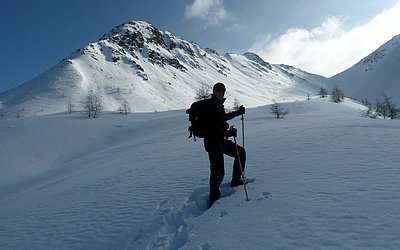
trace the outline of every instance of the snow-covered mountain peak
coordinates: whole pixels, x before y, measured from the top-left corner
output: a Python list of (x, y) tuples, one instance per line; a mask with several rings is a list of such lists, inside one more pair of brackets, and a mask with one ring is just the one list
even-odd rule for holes
[(113, 28), (107, 33), (100, 38), (99, 40), (103, 40), (116, 36), (121, 36), (129, 34), (133, 35), (139, 32), (143, 35), (147, 34), (150, 35), (150, 30), (155, 29), (153, 25), (145, 21), (130, 21), (117, 26)]
[(247, 52), (243, 54), (246, 58), (255, 62), (261, 65), (270, 69), (272, 69), (270, 64), (269, 63), (264, 61), (262, 58), (255, 53), (251, 52)]
[(171, 37), (172, 35), (171, 33), (163, 32), (156, 28), (151, 24), (147, 22), (143, 21), (132, 21), (120, 25), (114, 28), (108, 33), (103, 36), (100, 40), (106, 40), (110, 39), (124, 47), (128, 47), (137, 49), (141, 49), (146, 43), (151, 44), (160, 45), (166, 48), (167, 46), (164, 40), (164, 36)]
[(382, 98), (382, 94), (388, 95), (394, 103), (400, 105), (400, 89), (398, 85), (400, 81), (400, 35), (397, 35), (369, 55), (365, 57), (352, 67), (331, 78), (332, 81), (337, 84), (343, 89), (346, 96), (372, 102)]
[(235, 99), (248, 108), (267, 104), (273, 101), (290, 101), (303, 99), (309, 94), (314, 94), (321, 85), (326, 85), (328, 79), (296, 69), (269, 64), (253, 53), (236, 54), (230, 53), (222, 56), (214, 49), (201, 47), (197, 44), (175, 36), (170, 31), (162, 31), (146, 21), (132, 21), (117, 26), (101, 37), (97, 42), (93, 42), (73, 52), (54, 67), (35, 78), (15, 88), (0, 94), (0, 116), (9, 116), (18, 113), (25, 116), (46, 114), (66, 111), (67, 103), (73, 103), (76, 110), (84, 110), (86, 98), (89, 90), (101, 94), (104, 110), (117, 111), (125, 101), (129, 103), (133, 111), (151, 112), (178, 109), (185, 109), (193, 102), (197, 91), (205, 85), (211, 87), (216, 81), (222, 81), (228, 86), (226, 107), (232, 107)]

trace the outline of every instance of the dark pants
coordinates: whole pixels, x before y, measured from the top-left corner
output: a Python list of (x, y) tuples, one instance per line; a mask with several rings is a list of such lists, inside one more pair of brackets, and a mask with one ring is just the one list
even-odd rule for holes
[[(204, 139), (204, 145), (207, 152), (208, 152), (210, 164), (210, 177), (209, 181), (210, 189), (210, 201), (212, 202), (219, 199), (221, 194), (219, 188), (223, 180), (225, 174), (224, 165), (224, 154), (235, 158), (233, 165), (232, 179), (241, 179), (241, 171), (237, 154), (236, 146), (234, 142), (228, 140), (224, 140), (220, 142), (212, 142)], [(245, 168), (246, 156), (246, 152), (244, 148), (238, 145), (237, 144), (242, 168), (243, 172)]]

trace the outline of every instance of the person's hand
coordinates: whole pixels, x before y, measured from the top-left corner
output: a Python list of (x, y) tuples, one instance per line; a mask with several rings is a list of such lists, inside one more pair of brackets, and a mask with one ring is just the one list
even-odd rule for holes
[(238, 114), (240, 115), (245, 114), (245, 107), (242, 105), (241, 105), (238, 110)]
[(237, 129), (232, 127), (226, 132), (226, 136), (229, 137), (237, 137)]

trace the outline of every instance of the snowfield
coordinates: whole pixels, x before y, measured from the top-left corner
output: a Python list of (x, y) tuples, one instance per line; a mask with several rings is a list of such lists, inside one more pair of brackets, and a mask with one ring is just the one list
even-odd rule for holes
[[(127, 116), (105, 112), (96, 119), (85, 118), (82, 112), (0, 120), (0, 249), (264, 249), (400, 249), (400, 150), (400, 120), (366, 119), (359, 116), (360, 105), (348, 100), (339, 104), (318, 98), (308, 101), (300, 101), (281, 104), (290, 111), (284, 119), (274, 119), (267, 106), (247, 109), (245, 117), (245, 145), (248, 155), (246, 174), (249, 179), (256, 179), (247, 186), (250, 201), (246, 201), (243, 187), (232, 188), (228, 186), (233, 161), (227, 157), (225, 163), (226, 175), (222, 189), (222, 198), (207, 210), (209, 163), (201, 141), (188, 140), (186, 110), (146, 113), (134, 113)], [(230, 122), (241, 131), (240, 118)]]

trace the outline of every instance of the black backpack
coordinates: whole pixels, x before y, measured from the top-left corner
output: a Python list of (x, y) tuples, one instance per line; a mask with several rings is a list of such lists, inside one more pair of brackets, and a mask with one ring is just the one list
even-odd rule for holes
[(194, 137), (194, 141), (196, 141), (196, 138), (204, 138), (205, 134), (205, 118), (204, 118), (206, 110), (206, 105), (207, 99), (203, 100), (201, 100), (194, 102), (186, 112), (189, 116), (189, 120), (191, 125), (189, 126), (188, 130), (190, 134), (188, 138)]

